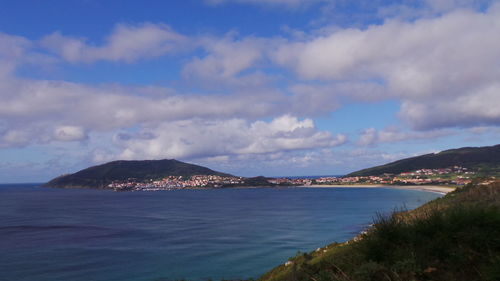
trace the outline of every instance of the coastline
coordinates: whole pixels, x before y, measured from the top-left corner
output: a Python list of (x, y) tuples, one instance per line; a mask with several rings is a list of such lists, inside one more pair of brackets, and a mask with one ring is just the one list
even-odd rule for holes
[(318, 185), (300, 186), (306, 188), (389, 188), (396, 189), (415, 190), (431, 192), (439, 193), (444, 195), (455, 190), (457, 187), (453, 187), (434, 185), (410, 185), (406, 186), (396, 185), (371, 184), (356, 184), (358, 185), (352, 184), (354, 185)]
[(41, 185), (38, 187), (47, 188), (78, 189), (89, 189), (104, 190), (120, 192), (136, 192), (140, 191), (144, 192), (159, 191), (188, 190), (207, 190), (230, 189), (247, 189), (270, 188), (295, 188), (293, 187), (317, 189), (328, 188), (385, 188), (394, 189), (415, 190), (438, 193), (444, 195), (455, 190), (457, 187), (434, 185), (394, 185), (370, 184), (334, 185), (336, 184), (320, 185), (307, 185), (285, 186), (243, 186), (221, 187), (190, 187), (166, 189), (153, 189), (131, 190), (116, 190), (108, 188), (98, 187), (82, 187), (78, 186), (64, 187), (54, 187), (45, 185)]

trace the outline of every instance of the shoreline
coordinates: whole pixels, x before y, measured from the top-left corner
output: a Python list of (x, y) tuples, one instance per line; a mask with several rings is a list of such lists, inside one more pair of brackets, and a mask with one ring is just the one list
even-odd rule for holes
[(357, 185), (353, 184), (354, 185), (318, 185), (300, 186), (306, 188), (389, 188), (394, 189), (415, 190), (439, 193), (444, 195), (455, 190), (458, 187), (452, 187), (436, 185), (407, 185), (409, 186), (401, 185), (394, 185), (372, 184), (361, 184)]
[(270, 188), (305, 188), (314, 189), (337, 188), (382, 188), (395, 189), (414, 190), (438, 193), (444, 195), (455, 190), (457, 187), (437, 185), (395, 185), (373, 184), (351, 184), (347, 185), (333, 184), (327, 184), (323, 185), (315, 184), (316, 185), (274, 186), (243, 186), (221, 187), (190, 187), (166, 189), (154, 189), (132, 190), (116, 190), (107, 188), (85, 187), (71, 186), (73, 187), (54, 187), (41, 185), (37, 187), (48, 188), (75, 189), (85, 189), (106, 190), (118, 192), (136, 192), (141, 191), (145, 192), (158, 191), (191, 190), (208, 190), (231, 189), (247, 189)]

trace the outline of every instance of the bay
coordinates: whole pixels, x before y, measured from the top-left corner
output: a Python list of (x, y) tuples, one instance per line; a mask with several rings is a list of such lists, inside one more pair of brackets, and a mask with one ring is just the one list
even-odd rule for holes
[(342, 242), (351, 238), (368, 226), (377, 213), (388, 213), (396, 209), (412, 209), (442, 195), (422, 191), (379, 188), (327, 188), (323, 189), (301, 188), (263, 188), (241, 189), (185, 190), (150, 192), (120, 192), (78, 189), (47, 189), (34, 184), (0, 185), (0, 281), (62, 280), (83, 281), (159, 281), (185, 279), (192, 280), (255, 278), (288, 259), (299, 251), (310, 251), (335, 241)]

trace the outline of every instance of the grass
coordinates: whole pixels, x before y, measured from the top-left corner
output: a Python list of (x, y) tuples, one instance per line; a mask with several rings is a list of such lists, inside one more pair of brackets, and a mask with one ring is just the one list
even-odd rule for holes
[(368, 231), (345, 243), (335, 243), (312, 253), (302, 253), (290, 259), (292, 263), (288, 266), (282, 265), (262, 276), (259, 280), (310, 280), (317, 281), (324, 280), (355, 281), (374, 280), (414, 281), (421, 280), (500, 280), (500, 182), (494, 182), (488, 185), (472, 184), (458, 189), (442, 198), (433, 201), (415, 210), (407, 212), (396, 212), (390, 216), (378, 216), (373, 226)]

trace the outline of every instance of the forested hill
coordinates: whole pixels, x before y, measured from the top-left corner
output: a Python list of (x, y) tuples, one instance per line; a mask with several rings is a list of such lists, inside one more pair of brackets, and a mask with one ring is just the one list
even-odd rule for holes
[(169, 176), (180, 176), (189, 177), (193, 175), (208, 175), (231, 176), (231, 175), (215, 171), (208, 168), (171, 159), (172, 160), (154, 160), (132, 161), (114, 161), (101, 165), (90, 167), (75, 173), (58, 177), (45, 184), (45, 186), (52, 187), (106, 188), (108, 184), (114, 181), (123, 181), (129, 179), (134, 179), (140, 181), (151, 179), (160, 179)]
[(346, 176), (362, 176), (381, 175), (386, 173), (393, 174), (398, 174), (404, 172), (408, 172), (420, 169), (430, 169), (445, 168), (455, 166), (460, 166), (484, 172), (500, 171), (500, 143), (499, 145), (482, 147), (467, 147), (447, 150), (437, 153), (428, 154), (400, 160), (387, 164), (357, 171)]

